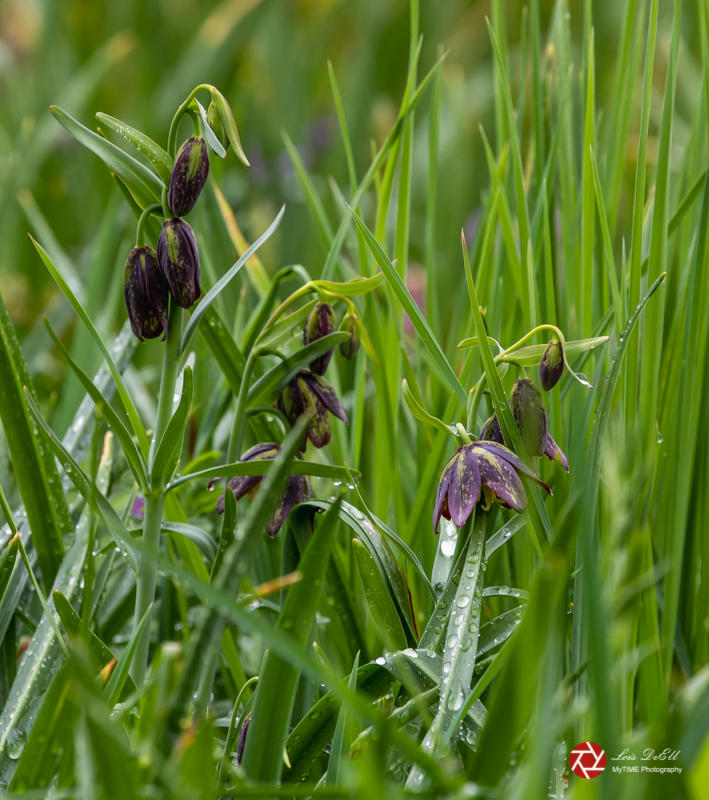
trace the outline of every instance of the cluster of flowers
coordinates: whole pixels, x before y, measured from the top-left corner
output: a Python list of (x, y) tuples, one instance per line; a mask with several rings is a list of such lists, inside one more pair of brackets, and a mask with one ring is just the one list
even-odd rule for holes
[[(305, 450), (308, 438), (317, 449), (329, 444), (331, 433), (328, 411), (347, 424), (347, 415), (332, 386), (323, 376), (334, 354), (331, 348), (310, 362), (308, 369), (302, 369), (283, 389), (276, 405), (292, 426), (305, 413), (311, 414), (301, 445), (301, 451)], [(304, 475), (290, 475), (287, 480), (274, 512), (266, 525), (266, 533), (272, 537), (276, 535), (294, 506), (311, 498), (312, 494), (309, 478)], [(334, 311), (328, 303), (318, 301), (305, 322), (303, 333), (303, 344), (308, 345), (334, 332), (336, 321)], [(347, 313), (342, 321), (341, 330), (349, 332), (350, 338), (341, 343), (340, 350), (345, 357), (353, 358), (359, 346), (354, 315)], [(240, 461), (272, 460), (279, 454), (280, 446), (274, 442), (259, 443), (241, 455)], [(228, 483), (237, 500), (253, 493), (262, 480), (262, 476), (233, 477)], [(217, 503), (217, 513), (224, 513), (224, 494)]]
[[(484, 424), (479, 439), (459, 447), (444, 468), (438, 488), (433, 513), (433, 528), (436, 533), (442, 516), (460, 527), (464, 525), (476, 504), (482, 499), (482, 509), (487, 510), (495, 501), (520, 513), (527, 507), (526, 492), (518, 474), (526, 476), (537, 483), (550, 493), (551, 491), (519, 457), (506, 446), (497, 417), (493, 415)], [(547, 413), (541, 392), (534, 382), (525, 376), (516, 380), (510, 395), (509, 402), (514, 419), (529, 457), (545, 455), (551, 460), (556, 460), (568, 471), (568, 461), (548, 431)], [(539, 376), (542, 387), (548, 391), (556, 385), (563, 371), (563, 353), (558, 339), (553, 339), (546, 348), (539, 365)]]
[(151, 246), (138, 246), (132, 249), (125, 264), (123, 278), (125, 303), (133, 333), (142, 341), (166, 335), (168, 326), (168, 302), (170, 295), (175, 305), (189, 309), (201, 295), (199, 254), (192, 228), (182, 217), (191, 211), (200, 195), (208, 177), (209, 161), (206, 142), (202, 137), (192, 137), (184, 142), (174, 162), (167, 195), (168, 208), (173, 217), (164, 220), (157, 244), (157, 253)]

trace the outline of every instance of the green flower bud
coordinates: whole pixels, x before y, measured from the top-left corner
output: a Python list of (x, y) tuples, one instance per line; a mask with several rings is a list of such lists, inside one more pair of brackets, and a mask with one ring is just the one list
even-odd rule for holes
[(180, 307), (189, 308), (194, 304), (201, 294), (200, 279), (200, 265), (196, 242), (192, 230), (187, 222), (179, 218), (164, 221), (157, 244), (157, 259), (175, 303)]
[[(306, 345), (334, 332), (336, 320), (332, 307), (327, 303), (318, 301), (306, 319), (303, 334), (303, 340)], [(314, 374), (324, 375), (334, 352), (330, 349), (310, 363), (310, 369)]]
[(136, 337), (142, 340), (155, 338), (161, 334), (166, 334), (168, 325), (168, 286), (158, 265), (155, 252), (149, 247), (137, 247), (131, 250), (124, 267), (123, 277), (124, 297), (131, 328)]
[(514, 418), (519, 429), (521, 436), (529, 455), (535, 456), (544, 453), (548, 432), (547, 415), (541, 393), (535, 384), (528, 378), (520, 378), (515, 382), (510, 397), (510, 405), (512, 409)]
[(339, 344), (340, 353), (349, 360), (355, 356), (360, 346), (360, 342), (356, 316), (352, 312), (348, 312), (344, 317), (340, 326), (340, 330), (350, 334), (350, 338)]
[(557, 338), (553, 338), (549, 343), (541, 359), (539, 366), (539, 377), (542, 388), (547, 391), (554, 387), (561, 377), (564, 368), (563, 351), (561, 343)]
[(229, 140), (226, 135), (219, 111), (218, 107), (213, 100), (207, 110), (207, 122), (218, 140), (227, 151), (229, 147)]
[(190, 137), (182, 146), (176, 158), (171, 175), (168, 193), (168, 204), (171, 211), (175, 216), (184, 216), (192, 210), (206, 182), (209, 171), (209, 161), (206, 142), (202, 137)]

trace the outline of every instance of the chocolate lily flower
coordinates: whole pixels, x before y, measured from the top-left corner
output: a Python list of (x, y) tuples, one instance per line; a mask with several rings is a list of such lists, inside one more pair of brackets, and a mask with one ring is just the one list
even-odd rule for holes
[(123, 277), (124, 297), (131, 328), (135, 336), (141, 340), (156, 338), (161, 334), (166, 334), (168, 325), (168, 286), (159, 268), (155, 253), (151, 247), (136, 247), (131, 250), (124, 267)]
[[(546, 455), (549, 459), (558, 461), (568, 473), (569, 469), (568, 460), (549, 432), (547, 414), (540, 392), (530, 379), (522, 378), (515, 382), (510, 398), (510, 403), (517, 426), (530, 455), (535, 456)], [(505, 444), (497, 417), (493, 415), (484, 423), (480, 439)]]
[(339, 348), (341, 353), (346, 359), (353, 359), (360, 347), (360, 340), (356, 316), (350, 312), (345, 315), (340, 326), (340, 331), (349, 333), (350, 338), (340, 343)]
[(532, 479), (551, 493), (549, 487), (537, 478), (521, 459), (503, 445), (496, 442), (479, 440), (459, 447), (444, 468), (437, 492), (433, 516), (433, 528), (436, 533), (441, 516), (452, 521), (459, 528), (464, 525), (477, 502), (484, 496), (483, 509), (487, 510), (494, 501), (521, 513), (527, 506), (526, 492), (519, 477), (518, 472)]
[(175, 303), (182, 308), (190, 308), (201, 295), (200, 276), (200, 264), (196, 242), (191, 228), (187, 222), (180, 218), (175, 218), (164, 221), (157, 245), (157, 257), (159, 265), (168, 284)]
[(190, 137), (183, 144), (175, 160), (171, 175), (168, 193), (168, 204), (171, 211), (177, 217), (184, 216), (192, 210), (206, 182), (209, 171), (209, 161), (206, 142), (203, 137)]
[[(347, 424), (348, 417), (333, 388), (325, 379), (309, 370), (302, 370), (284, 388), (278, 400), (278, 406), (292, 426), (305, 411), (312, 410), (312, 416), (307, 428), (306, 435), (317, 449), (323, 447), (330, 442), (331, 433), (328, 410)], [(305, 438), (300, 449), (305, 450)]]
[[(307, 345), (334, 332), (336, 319), (332, 308), (328, 303), (317, 302), (308, 316), (305, 323), (303, 333), (303, 343)], [(309, 366), (310, 370), (317, 375), (323, 375), (328, 367), (334, 351), (330, 349), (312, 361)]]
[(543, 390), (548, 391), (554, 387), (561, 377), (564, 368), (563, 351), (561, 343), (559, 339), (553, 338), (549, 343), (542, 356), (539, 366), (539, 377)]
[[(280, 529), (294, 506), (311, 498), (311, 488), (309, 478), (304, 475), (290, 475), (286, 480), (285, 486), (278, 501), (276, 509), (266, 525), (266, 532), (270, 537), (274, 537)], [(237, 501), (246, 495), (251, 496), (262, 480), (263, 476), (259, 475), (251, 476), (238, 476), (229, 480), (227, 485), (232, 489)], [(280, 450), (280, 445), (273, 443), (260, 443), (246, 451), (239, 460), (243, 462), (258, 460), (272, 460), (277, 456)], [(217, 514), (224, 513), (224, 493), (217, 502)]]

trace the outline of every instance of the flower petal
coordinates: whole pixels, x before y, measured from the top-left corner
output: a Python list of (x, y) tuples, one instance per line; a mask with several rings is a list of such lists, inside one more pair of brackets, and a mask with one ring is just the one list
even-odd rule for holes
[(336, 416), (344, 422), (348, 424), (348, 418), (345, 410), (338, 398), (333, 387), (325, 380), (321, 376), (308, 372), (304, 372), (305, 379), (311, 389), (320, 399), (325, 406)]
[(523, 511), (527, 505), (527, 499), (525, 491), (517, 472), (508, 461), (495, 455), (484, 448), (477, 448), (477, 458), (482, 484), (495, 494), (496, 498), (503, 504), (519, 512)]
[(438, 533), (438, 527), (442, 514), (445, 518), (450, 519), (450, 515), (447, 504), (447, 494), (450, 481), (451, 471), (451, 465), (455, 456), (448, 463), (444, 469), (438, 487), (434, 507), (433, 517), (432, 521), (434, 533)]
[(307, 476), (295, 475), (288, 478), (285, 488), (280, 497), (276, 509), (269, 520), (266, 527), (266, 532), (270, 537), (274, 537), (280, 529), (294, 506), (310, 498), (310, 485)]
[(547, 491), (548, 494), (552, 494), (550, 487), (538, 478), (534, 472), (512, 451), (505, 446), (495, 442), (478, 440), (473, 446), (481, 448), (506, 461), (519, 472), (534, 481)]
[(568, 473), (569, 471), (569, 467), (568, 460), (549, 432), (547, 435), (544, 453), (551, 460), (555, 460), (559, 462)]
[(306, 404), (306, 410), (312, 406), (314, 410), (313, 414), (308, 425), (307, 436), (316, 448), (321, 448), (325, 446), (330, 442), (331, 436), (331, 429), (329, 419), (328, 412), (325, 406), (317, 395), (304, 388), (303, 394)]
[(475, 451), (472, 445), (465, 445), (458, 451), (458, 457), (452, 466), (451, 476), (447, 496), (451, 518), (455, 525), (460, 528), (467, 520), (480, 497), (481, 483), (481, 476)]
[(261, 460), (274, 459), (280, 450), (280, 446), (275, 443), (267, 442), (257, 444), (242, 454), (240, 461)]

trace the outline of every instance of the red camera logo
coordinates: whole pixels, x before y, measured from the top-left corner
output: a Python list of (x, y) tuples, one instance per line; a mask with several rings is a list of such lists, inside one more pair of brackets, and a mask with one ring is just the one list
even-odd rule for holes
[(569, 765), (574, 774), (583, 779), (591, 779), (596, 777), (604, 771), (607, 759), (604, 751), (598, 744), (586, 741), (581, 743), (574, 747), (569, 756)]

